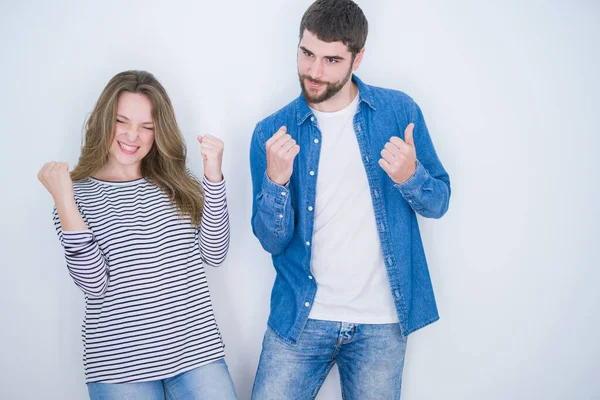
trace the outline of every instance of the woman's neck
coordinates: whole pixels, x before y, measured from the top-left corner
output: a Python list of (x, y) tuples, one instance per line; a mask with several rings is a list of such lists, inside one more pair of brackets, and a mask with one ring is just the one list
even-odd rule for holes
[(92, 176), (97, 179), (109, 181), (129, 181), (141, 178), (142, 177), (141, 170), (141, 163), (134, 164), (130, 165), (116, 165), (110, 161)]

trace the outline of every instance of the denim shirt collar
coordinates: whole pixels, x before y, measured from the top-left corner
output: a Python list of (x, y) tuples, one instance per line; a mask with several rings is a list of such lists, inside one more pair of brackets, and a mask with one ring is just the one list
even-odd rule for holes
[[(371, 90), (368, 85), (364, 84), (357, 76), (353, 74), (352, 77), (352, 81), (358, 86), (359, 94), (359, 107), (362, 102), (367, 104), (372, 110), (376, 110), (375, 103)], [(308, 117), (312, 115), (312, 112), (305, 99), (302, 93), (296, 100), (297, 124), (302, 125), (306, 121)]]

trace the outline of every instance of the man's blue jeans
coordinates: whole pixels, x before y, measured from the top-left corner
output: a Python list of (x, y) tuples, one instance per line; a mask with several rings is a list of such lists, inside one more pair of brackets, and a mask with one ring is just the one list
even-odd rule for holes
[(400, 399), (400, 393), (407, 338), (402, 336), (399, 324), (357, 324), (309, 319), (296, 345), (289, 344), (276, 334), (272, 329), (268, 328), (263, 341), (263, 348), (254, 384), (252, 398), (256, 400), (276, 400), (291, 399), (295, 400), (314, 399), (332, 366), (337, 363), (341, 380), (342, 396), (345, 400), (384, 399)]

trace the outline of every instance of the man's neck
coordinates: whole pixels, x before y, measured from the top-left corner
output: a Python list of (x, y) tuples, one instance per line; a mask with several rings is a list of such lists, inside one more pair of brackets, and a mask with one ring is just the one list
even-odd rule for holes
[(358, 92), (358, 86), (350, 79), (344, 86), (336, 95), (329, 99), (321, 103), (313, 104), (309, 103), (309, 106), (314, 109), (321, 112), (333, 112), (341, 110), (348, 106), (355, 98)]

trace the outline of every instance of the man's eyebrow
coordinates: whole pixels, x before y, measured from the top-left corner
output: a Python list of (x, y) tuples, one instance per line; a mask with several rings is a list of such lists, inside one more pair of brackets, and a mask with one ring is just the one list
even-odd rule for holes
[[(333, 55), (335, 56), (324, 56), (324, 58), (338, 60), (336, 61), (340, 61), (346, 59), (342, 57), (337, 55)], [(313, 54), (315, 54), (303, 46), (300, 46), (300, 49), (308, 53)]]

